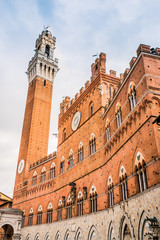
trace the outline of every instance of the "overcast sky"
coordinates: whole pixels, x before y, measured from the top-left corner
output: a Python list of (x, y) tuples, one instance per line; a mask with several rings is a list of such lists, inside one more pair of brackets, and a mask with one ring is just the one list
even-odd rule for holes
[(107, 73), (111, 69), (116, 70), (118, 75), (127, 68), (132, 57), (136, 55), (136, 51), (140, 43), (151, 45), (153, 47), (160, 47), (160, 0), (57, 0), (0, 0), (0, 104), (0, 191), (12, 197), (21, 135), (25, 107), (28, 84), (27, 77), (25, 73), (29, 61), (34, 54), (35, 43), (36, 39), (43, 29), (44, 25), (49, 25), (51, 30), (57, 41), (55, 53), (55, 57), (59, 59), (59, 64), (60, 70), (57, 75), (54, 84), (50, 136), (49, 153), (55, 151), (57, 142), (52, 133), (57, 133), (57, 123), (59, 111), (59, 105), (63, 97), (67, 95), (73, 97), (91, 76), (90, 66), (95, 59), (91, 56), (101, 52), (105, 52), (107, 56)]

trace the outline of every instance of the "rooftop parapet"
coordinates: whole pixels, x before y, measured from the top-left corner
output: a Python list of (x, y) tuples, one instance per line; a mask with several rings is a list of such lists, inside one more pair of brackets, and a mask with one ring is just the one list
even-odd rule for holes
[(60, 113), (64, 113), (68, 108), (70, 104), (70, 97), (68, 96), (67, 95), (60, 105)]
[(110, 70), (110, 75), (116, 77), (116, 71), (112, 70)]
[(91, 81), (92, 81), (97, 77), (99, 73), (106, 73), (106, 55), (105, 53), (102, 53), (98, 56), (100, 57), (95, 60), (95, 63), (92, 64), (91, 67), (92, 76), (91, 77)]

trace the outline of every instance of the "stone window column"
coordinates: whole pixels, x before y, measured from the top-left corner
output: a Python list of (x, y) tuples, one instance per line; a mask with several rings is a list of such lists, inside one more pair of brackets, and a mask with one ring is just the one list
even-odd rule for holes
[(142, 169), (142, 174), (143, 182), (144, 190), (148, 189), (147, 188), (147, 182), (146, 177), (146, 173), (145, 169)]
[(138, 171), (138, 176), (139, 182), (140, 192), (144, 191), (143, 190), (142, 185), (141, 175), (141, 171)]

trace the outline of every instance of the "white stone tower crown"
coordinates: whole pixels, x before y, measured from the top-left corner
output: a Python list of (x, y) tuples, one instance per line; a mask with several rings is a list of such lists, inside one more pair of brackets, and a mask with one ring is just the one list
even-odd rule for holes
[(49, 81), (53, 81), (58, 68), (58, 60), (57, 58), (53, 59), (56, 40), (56, 39), (51, 33), (49, 30), (44, 30), (39, 36), (37, 40), (36, 39), (36, 43), (35, 47), (36, 47), (34, 56), (29, 63), (27, 71), (28, 79), (29, 83), (32, 82), (33, 79), (38, 76)]

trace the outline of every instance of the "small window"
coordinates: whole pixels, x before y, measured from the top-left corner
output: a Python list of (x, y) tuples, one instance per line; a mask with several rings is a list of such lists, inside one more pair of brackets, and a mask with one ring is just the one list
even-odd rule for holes
[(59, 209), (58, 212), (58, 221), (62, 220), (62, 209)]
[(92, 116), (94, 112), (94, 106), (92, 101), (89, 105), (89, 116)]
[(23, 215), (22, 220), (21, 227), (25, 227), (24, 226), (25, 217)]
[(33, 223), (33, 215), (29, 215), (29, 220), (28, 224), (30, 227)]
[(72, 167), (73, 167), (73, 156), (71, 156), (70, 158), (69, 156), (68, 165), (69, 163), (69, 168)]
[(83, 160), (83, 146), (80, 150), (79, 148), (78, 154), (78, 158), (79, 162)]
[(127, 183), (127, 179), (126, 178), (122, 181), (121, 182), (121, 187), (122, 197), (123, 202), (124, 201), (128, 199), (128, 190)]
[(48, 211), (47, 214), (47, 223), (51, 223), (52, 221), (52, 215), (53, 211)]
[(44, 86), (46, 86), (46, 80), (44, 80)]
[(83, 214), (83, 201), (79, 201), (78, 204), (78, 216), (82, 216)]
[(61, 171), (61, 174), (64, 173), (64, 162), (61, 161), (60, 167)]
[(53, 179), (55, 176), (55, 167), (51, 169), (50, 172), (50, 179)]
[(90, 155), (94, 154), (96, 151), (96, 143), (95, 139), (94, 139), (90, 141)]
[(134, 93), (133, 91), (129, 97), (130, 107), (131, 111), (134, 109), (137, 103), (136, 93), (134, 90)]
[(109, 205), (111, 208), (114, 204), (114, 194), (113, 189), (110, 189), (108, 193), (109, 197)]
[(91, 209), (91, 213), (98, 211), (97, 210), (97, 194), (93, 194), (90, 198)]
[(37, 183), (37, 176), (34, 176), (33, 179), (33, 185), (34, 187)]
[(62, 140), (64, 141), (66, 138), (66, 128), (64, 128), (63, 132), (63, 136)]
[(116, 116), (117, 124), (117, 128), (119, 128), (122, 124), (122, 116), (121, 111), (119, 111)]
[(47, 58), (49, 56), (50, 52), (50, 46), (48, 45), (46, 45), (45, 52), (47, 54)]
[(43, 173), (41, 175), (41, 183), (45, 182), (45, 175), (47, 174)]
[(106, 130), (107, 143), (109, 141), (111, 137), (110, 134), (110, 128), (109, 126)]
[(67, 208), (67, 217), (68, 219), (72, 218), (72, 205), (69, 205)]
[(147, 181), (146, 168), (141, 166), (139, 166), (139, 168), (137, 170), (138, 181), (139, 187), (140, 192), (141, 192), (145, 191), (148, 187)]
[(38, 226), (40, 224), (42, 224), (42, 213), (38, 213), (37, 218), (37, 222)]

